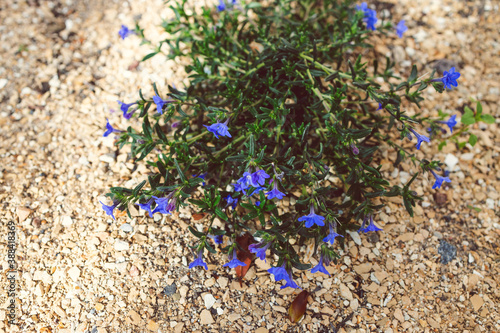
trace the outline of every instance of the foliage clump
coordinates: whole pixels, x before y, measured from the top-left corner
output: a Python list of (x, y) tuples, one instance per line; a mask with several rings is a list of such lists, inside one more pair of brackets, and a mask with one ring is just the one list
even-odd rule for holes
[[(146, 161), (153, 171), (146, 180), (134, 188), (113, 187), (108, 195), (114, 204), (102, 206), (112, 215), (114, 208), (127, 211), (130, 204), (137, 204), (151, 216), (156, 213), (169, 214), (188, 204), (206, 219), (203, 231), (188, 227), (197, 240), (194, 247), (197, 257), (189, 267), (208, 267), (203, 260), (204, 250), (215, 253), (214, 244), (225, 244), (221, 250), (228, 254), (230, 261), (224, 265), (233, 268), (246, 265), (237, 254), (249, 250), (265, 261), (269, 251), (279, 259), (270, 270), (276, 281), (285, 280), (285, 287), (299, 287), (293, 280), (292, 267), (302, 270), (311, 269), (311, 265), (302, 262), (293, 245), (312, 238), (320, 254), (319, 264), (311, 270), (329, 274), (324, 267), (338, 257), (334, 244), (336, 238), (342, 244), (349, 229), (365, 232), (382, 230), (374, 224), (373, 215), (383, 207), (380, 198), (400, 196), (410, 216), (419, 197), (411, 188), (419, 171), (403, 187), (390, 184), (380, 171), (380, 150), (389, 147), (398, 152), (394, 167), (409, 158), (421, 171), (428, 171), (436, 178), (435, 189), (452, 180), (440, 170), (439, 161), (418, 160), (414, 151), (401, 147), (401, 140), (417, 138), (416, 150), (423, 142), (430, 143), (430, 138), (422, 134), (428, 125), (431, 135), (442, 130), (438, 123), (445, 123), (452, 131), (456, 123), (454, 116), (448, 120), (422, 118), (420, 114), (411, 116), (404, 111), (410, 103), (420, 106), (423, 91), (431, 86), (439, 92), (457, 85), (458, 72), (453, 68), (442, 77), (418, 77), (416, 65), (405, 80), (394, 75), (394, 63), (388, 57), (383, 68), (376, 59), (369, 64), (363, 56), (370, 47), (370, 36), (377, 33), (387, 39), (401, 37), (407, 29), (403, 20), (396, 25), (383, 19), (379, 21), (375, 10), (364, 4), (356, 6), (350, 1), (278, 1), (262, 3), (221, 2), (216, 7), (191, 8), (185, 0), (169, 3), (175, 17), (161, 25), (169, 37), (160, 42), (143, 60), (162, 55), (169, 59), (189, 58), (189, 85), (182, 89), (173, 86), (160, 90), (154, 85), (155, 96), (148, 97), (139, 92), (139, 99), (131, 104), (120, 103), (124, 118), (143, 123), (139, 131), (133, 124), (121, 132), (108, 125), (106, 135), (117, 132), (119, 148), (129, 145), (135, 162)], [(255, 241), (246, 249), (236, 241), (242, 231), (252, 231)], [(134, 33), (148, 43), (138, 24), (133, 32), (125, 27), (119, 32), (122, 39)]]

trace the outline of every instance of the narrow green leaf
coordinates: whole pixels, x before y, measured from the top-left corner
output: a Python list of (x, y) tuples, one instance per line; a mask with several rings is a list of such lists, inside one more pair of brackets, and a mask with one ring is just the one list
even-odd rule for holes
[(160, 52), (153, 52), (148, 54), (140, 61), (142, 62), (147, 60), (151, 58)]
[(194, 229), (193, 227), (189, 226), (188, 228), (191, 233), (198, 238), (200, 238), (204, 236), (204, 234)]
[(216, 207), (215, 209), (215, 213), (217, 216), (225, 221), (228, 221), (228, 218), (226, 214), (221, 210), (219, 209), (221, 208)]
[(477, 100), (476, 108), (477, 114), (480, 115), (482, 114), (483, 110), (481, 103), (478, 101)]
[(255, 153), (255, 138), (253, 134), (251, 134), (249, 138), (249, 155), (253, 157)]
[(183, 183), (186, 182), (186, 178), (184, 174), (177, 161), (178, 160), (174, 158), (174, 163), (179, 175), (181, 180)]
[(413, 64), (412, 69), (410, 76), (408, 80), (409, 84), (412, 84), (413, 82), (417, 77), (418, 71), (417, 72), (417, 67), (418, 66), (414, 65)]
[(134, 188), (133, 193), (134, 191), (134, 196), (137, 196), (139, 192), (146, 183), (146, 180), (143, 181)]

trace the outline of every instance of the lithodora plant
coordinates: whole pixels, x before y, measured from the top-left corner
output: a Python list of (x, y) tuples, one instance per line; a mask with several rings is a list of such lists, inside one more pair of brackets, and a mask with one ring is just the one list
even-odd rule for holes
[[(271, 1), (263, 2), (223, 1), (213, 7), (194, 8), (187, 0), (166, 2), (175, 15), (161, 24), (167, 35), (143, 60), (160, 56), (170, 59), (189, 58), (190, 64), (185, 68), (190, 84), (183, 89), (172, 86), (162, 89), (153, 84), (154, 96), (145, 96), (139, 91), (137, 100), (130, 103), (119, 102), (123, 116), (132, 122), (126, 130), (116, 130), (108, 123), (104, 136), (114, 133), (119, 149), (129, 144), (135, 164), (144, 161), (152, 168), (148, 178), (133, 188), (113, 187), (108, 194), (111, 204), (102, 203), (105, 211), (112, 216), (115, 208), (128, 211), (129, 205), (137, 205), (150, 214), (170, 214), (184, 206), (189, 206), (205, 219), (203, 229), (188, 228), (194, 236), (193, 246), (195, 257), (189, 267), (201, 266), (207, 269), (204, 257), (218, 245), (229, 258), (225, 266), (232, 268), (248, 265), (238, 255), (245, 251), (255, 253), (262, 261), (271, 256), (276, 259), (269, 271), (277, 281), (285, 280), (285, 287), (297, 288), (291, 268), (329, 274), (325, 266), (338, 258), (335, 241), (343, 243), (349, 229), (364, 233), (382, 230), (374, 223), (374, 215), (383, 207), (379, 198), (400, 196), (410, 216), (419, 197), (411, 188), (420, 172), (429, 172), (436, 178), (434, 189), (452, 181), (440, 170), (440, 162), (416, 158), (415, 151), (404, 149), (395, 137), (398, 132), (401, 139), (417, 140), (415, 150), (430, 138), (422, 134), (428, 125), (434, 133), (443, 121), (452, 131), (456, 123), (455, 116), (445, 121), (445, 114), (439, 119), (426, 119), (406, 114), (404, 105), (421, 103), (423, 91), (430, 87), (440, 92), (457, 85), (460, 74), (453, 67), (441, 77), (419, 77), (415, 65), (406, 80), (395, 76), (393, 70), (394, 63), (388, 58), (384, 69), (375, 61), (369, 65), (361, 56), (371, 47), (370, 36), (376, 33), (387, 39), (402, 37), (406, 29), (404, 20), (396, 24), (377, 17), (377, 12), (365, 3), (355, 4), (351, 1)], [(403, 187), (392, 185), (384, 178), (376, 161), (380, 148), (388, 145), (398, 151), (397, 163), (409, 159), (420, 169)], [(302, 261), (293, 244), (302, 244), (308, 239), (313, 239), (320, 262), (314, 267)], [(120, 34), (122, 38), (133, 35), (150, 44), (141, 28), (137, 25), (132, 31), (123, 25)], [(243, 246), (236, 239), (244, 232), (254, 233), (249, 246)], [(390, 87), (382, 90), (380, 78)]]

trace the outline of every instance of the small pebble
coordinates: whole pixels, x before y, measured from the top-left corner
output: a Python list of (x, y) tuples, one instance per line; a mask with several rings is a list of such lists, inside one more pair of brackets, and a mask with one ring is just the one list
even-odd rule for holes
[(175, 283), (170, 284), (172, 285), (166, 285), (168, 286), (164, 287), (163, 292), (166, 296), (170, 296), (176, 293), (177, 287)]
[(126, 224), (122, 224), (120, 227), (121, 230), (128, 233), (132, 232), (133, 230), (132, 226), (128, 223), (124, 223)]
[(438, 253), (441, 254), (441, 263), (443, 264), (447, 264), (453, 260), (456, 257), (457, 253), (457, 247), (449, 243), (444, 240), (441, 240), (438, 249)]
[(206, 294), (204, 297), (205, 308), (206, 307), (208, 309), (213, 308), (211, 307), (215, 304), (216, 300), (212, 294)]

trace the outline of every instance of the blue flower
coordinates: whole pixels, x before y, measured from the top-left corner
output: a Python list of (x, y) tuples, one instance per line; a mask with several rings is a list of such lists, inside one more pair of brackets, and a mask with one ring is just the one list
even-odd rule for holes
[(227, 125), (229, 121), (229, 117), (224, 123), (220, 123), (218, 122), (209, 126), (205, 125), (204, 125), (207, 129), (207, 130), (211, 132), (215, 135), (217, 139), (219, 139), (219, 135), (222, 136), (232, 137), (228, 131), (228, 127)]
[(377, 110), (381, 110), (382, 108), (382, 104), (380, 103), (378, 103), (378, 107)]
[(263, 170), (258, 170), (251, 175), (252, 181), (252, 186), (257, 187), (259, 186), (257, 185), (264, 185), (265, 183), (265, 179), (270, 178), (270, 176)]
[(122, 131), (114, 129), (110, 124), (108, 119), (106, 119), (107, 121), (105, 134), (104, 132), (103, 137), (107, 137), (110, 134), (115, 132), (119, 133), (122, 132)]
[(127, 104), (122, 102), (118, 100), (117, 101), (120, 106), (120, 109), (124, 114), (128, 112), (129, 108), (134, 105), (138, 103), (136, 102)]
[(236, 207), (238, 202), (238, 199), (236, 198), (232, 198), (231, 195), (229, 195), (225, 198), (227, 202), (227, 206), (231, 205), (231, 206), (233, 209), (233, 211)]
[(368, 29), (375, 30), (376, 30), (375, 25), (378, 21), (376, 15), (377, 15), (376, 11), (368, 8), (366, 2), (364, 2), (360, 5), (357, 5), (356, 8), (357, 11), (361, 11), (365, 14), (363, 20), (366, 24)]
[(276, 198), (280, 200), (285, 196), (285, 194), (281, 192), (277, 189), (277, 182), (275, 182), (272, 190), (264, 194), (268, 195), (267, 196), (267, 199), (272, 200), (270, 199)]
[(110, 216), (115, 220), (117, 220), (116, 219), (113, 214), (114, 209), (118, 206), (119, 202), (115, 201), (114, 201), (113, 205), (107, 206), (109, 205), (106, 205), (100, 201), (99, 202), (101, 203), (102, 207), (106, 214)]
[(319, 226), (325, 226), (324, 222), (323, 222), (325, 218), (322, 216), (315, 214), (314, 207), (315, 206), (311, 205), (310, 210), (310, 214), (308, 215), (303, 216), (298, 219), (298, 221), (305, 221), (305, 224), (306, 228), (309, 228), (315, 224)]
[(281, 267), (272, 267), (267, 271), (271, 274), (273, 274), (276, 282), (283, 280), (286, 280), (286, 284), (285, 285), (280, 287), (280, 289), (283, 289), (288, 287), (295, 288), (299, 288), (299, 287), (293, 280), (292, 272), (288, 270), (285, 267), (286, 263), (285, 261)]
[(130, 35), (135, 33), (134, 31), (129, 29), (127, 26), (123, 25), (122, 24), (121, 28), (118, 33), (119, 33), (119, 35), (122, 39), (123, 40)]
[(166, 197), (161, 197), (152, 196), (152, 198), (155, 198), (155, 203), (156, 201), (157, 206), (153, 212), (153, 214), (158, 212), (162, 214), (171, 214), (171, 211), (175, 210), (176, 206), (176, 199), (171, 199), (171, 195), (170, 195)]
[(266, 250), (271, 246), (272, 242), (268, 242), (267, 244), (262, 242), (255, 244), (250, 244), (248, 248), (252, 254), (253, 253), (256, 254), (257, 257), (259, 257), (259, 259), (267, 262), (266, 259)]
[(233, 259), (229, 262), (223, 265), (223, 267), (226, 267), (235, 268), (239, 266), (245, 266), (247, 265), (243, 262), (237, 259), (237, 253), (236, 249), (233, 249)]
[(148, 212), (150, 217), (154, 216), (153, 215), (153, 212), (151, 210), (151, 205), (154, 200), (154, 198), (150, 198), (147, 202), (142, 204), (140, 203), (139, 202), (139, 207), (144, 210)]
[(458, 72), (455, 72), (455, 67), (452, 67), (449, 72), (445, 71), (443, 76), (444, 77), (431, 80), (431, 82), (441, 82), (443, 83), (445, 88), (450, 89), (452, 89), (452, 86), (457, 87), (458, 85), (457, 81), (456, 80), (462, 75)]
[(269, 273), (274, 275), (274, 278), (276, 282), (283, 280), (283, 279), (288, 280), (289, 276), (288, 277), (288, 273), (285, 267), (285, 263), (282, 263), (284, 264), (280, 267), (272, 267), (269, 269), (268, 270)]
[(236, 192), (240, 192), (240, 191), (246, 194), (245, 190), (248, 189), (246, 188), (244, 183), (239, 183), (237, 180), (237, 183), (233, 184), (234, 188), (234, 189)]
[(122, 102), (118, 100), (117, 102), (119, 103), (120, 107), (120, 109), (123, 113), (123, 117), (128, 120), (129, 119), (130, 119), (137, 109), (138, 108), (136, 108), (129, 113), (127, 113), (130, 107), (136, 104), (139, 104), (136, 102), (127, 104)]
[(453, 128), (457, 123), (456, 119), (455, 121), (456, 115), (452, 115), (447, 121), (435, 121), (438, 123), (445, 124), (450, 128), (450, 132), (453, 133)]
[(316, 266), (311, 269), (311, 273), (321, 272), (330, 276), (330, 274), (323, 265), (324, 263), (324, 261), (323, 254), (321, 254), (320, 260), (318, 264)]
[(365, 216), (361, 227), (358, 231), (358, 233), (361, 231), (365, 233), (372, 231), (381, 231), (383, 230), (377, 227), (376, 227), (373, 221), (373, 217), (370, 213), (369, 217), (370, 219), (370, 224), (366, 227), (364, 227), (367, 219), (368, 219), (368, 216)]
[[(234, 184), (235, 191), (239, 192), (240, 191), (241, 191), (246, 194), (245, 190), (253, 186), (251, 174), (248, 172), (244, 172), (243, 176), (241, 178), (237, 180), (236, 184)], [(259, 187), (257, 183), (256, 187)], [(252, 194), (253, 194), (256, 192), (254, 191)]]
[(169, 100), (163, 100), (162, 98), (155, 94), (155, 96), (153, 96), (153, 101), (156, 105), (158, 113), (163, 114), (163, 106), (168, 103), (170, 103), (173, 101)]
[(223, 0), (219, 0), (219, 5), (217, 5), (217, 11), (220, 12), (224, 11), (226, 8), (225, 2)]
[(203, 260), (202, 255), (203, 249), (202, 249), (198, 252), (198, 256), (189, 266), (190, 270), (191, 269), (197, 266), (201, 266), (205, 268), (205, 270), (208, 270), (208, 266), (207, 265)]
[[(197, 176), (195, 175), (192, 176), (195, 177), (200, 178), (204, 180), (205, 180), (205, 178), (207, 174), (208, 173), (204, 173)], [(207, 185), (206, 184), (203, 180), (202, 185), (203, 186)]]
[(404, 31), (405, 33), (408, 29), (405, 25), (405, 20), (401, 20), (397, 25), (396, 28), (396, 32), (399, 38), (402, 38)]
[(223, 242), (223, 235), (208, 235), (214, 242), (216, 244), (222, 244)]
[(328, 243), (329, 241), (332, 246), (334, 243), (335, 238), (339, 236), (341, 237), (345, 237), (335, 232), (333, 225), (330, 222), (329, 229), (329, 234), (322, 240), (327, 243)]
[(265, 187), (259, 186), (248, 196), (254, 196), (252, 195), (256, 194), (265, 189)]
[(354, 155), (358, 155), (359, 154), (359, 150), (355, 144), (353, 143), (352, 142), (350, 146), (352, 151), (352, 152)]
[[(428, 137), (421, 135), (411, 128), (410, 127), (410, 131), (414, 134), (417, 139), (417, 143), (416, 146), (417, 150), (419, 150), (422, 142), (424, 141), (428, 143), (430, 143), (430, 139)], [(411, 137), (411, 135), (408, 136)]]
[(255, 204), (255, 206), (259, 207), (261, 203), (260, 201), (256, 201)]
[(436, 180), (432, 188), (433, 189), (437, 188), (441, 188), (443, 181), (446, 182), (451, 183), (451, 179), (450, 181), (449, 177), (443, 177), (438, 175), (432, 170), (429, 171), (432, 173)]

